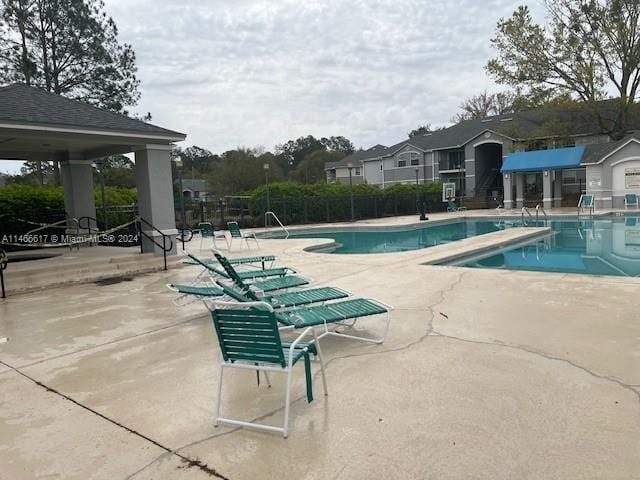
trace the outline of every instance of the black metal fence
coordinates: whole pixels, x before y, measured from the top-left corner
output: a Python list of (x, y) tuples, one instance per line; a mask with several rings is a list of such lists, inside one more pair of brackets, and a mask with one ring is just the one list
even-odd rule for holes
[[(441, 192), (426, 192), (417, 197), (415, 193), (402, 193), (371, 195), (351, 195), (271, 198), (267, 204), (266, 198), (254, 199), (247, 197), (226, 197), (205, 202), (185, 202), (185, 227), (194, 229), (201, 222), (211, 222), (216, 228), (225, 229), (228, 221), (237, 221), (242, 228), (264, 226), (265, 211), (272, 210), (285, 225), (338, 222), (354, 220), (404, 215), (410, 215), (419, 213), (421, 203), (424, 203), (426, 212), (446, 211), (446, 204), (442, 203)], [(175, 202), (175, 216), (178, 227), (183, 227), (180, 199)]]

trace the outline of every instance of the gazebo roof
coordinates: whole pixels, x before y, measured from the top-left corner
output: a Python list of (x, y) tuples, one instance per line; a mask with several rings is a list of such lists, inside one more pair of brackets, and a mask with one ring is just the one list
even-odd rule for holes
[(131, 118), (125, 115), (104, 110), (76, 100), (69, 99), (65, 97), (22, 84), (17, 83), (0, 88), (0, 123), (17, 123), (27, 125), (31, 125), (65, 127), (80, 130), (90, 130), (111, 131), (121, 133), (147, 134), (161, 136), (176, 140), (184, 140), (185, 134), (163, 128)]
[(151, 145), (157, 148), (171, 148), (171, 144), (186, 139), (185, 134), (133, 119), (125, 115), (104, 110), (79, 101), (70, 99), (21, 84), (13, 84), (0, 88), (0, 159), (37, 160), (58, 160), (79, 159), (88, 160), (114, 154), (123, 154), (147, 148)]

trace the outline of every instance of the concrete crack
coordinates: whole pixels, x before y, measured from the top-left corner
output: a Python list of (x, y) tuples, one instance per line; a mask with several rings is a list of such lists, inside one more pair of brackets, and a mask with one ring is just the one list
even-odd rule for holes
[(625, 383), (617, 378), (605, 375), (599, 374), (585, 367), (570, 360), (555, 356), (521, 345), (517, 345), (501, 342), (495, 342), (469, 339), (443, 334), (434, 330), (434, 334), (446, 339), (480, 345), (486, 345), (517, 350), (541, 357), (553, 361), (564, 363), (580, 370), (595, 378), (613, 383), (633, 393), (636, 397), (640, 404), (640, 389), (630, 384)]
[(197, 458), (194, 459), (180, 453), (164, 445), (158, 441), (109, 417), (61, 392), (39, 381), (23, 372), (19, 369), (0, 360), (1, 364), (30, 381), (47, 392), (51, 393), (60, 397), (123, 430), (165, 451), (166, 454), (173, 455), (180, 459), (186, 468), (197, 468), (212, 477), (218, 478), (222, 480), (230, 480)]

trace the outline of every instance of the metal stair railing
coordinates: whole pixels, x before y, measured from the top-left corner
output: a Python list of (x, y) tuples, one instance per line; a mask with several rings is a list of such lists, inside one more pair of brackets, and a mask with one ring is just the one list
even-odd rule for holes
[[(142, 237), (146, 238), (161, 249), (163, 253), (164, 265), (164, 270), (167, 271), (167, 253), (173, 250), (173, 242), (171, 238), (142, 217), (138, 216), (136, 219), (138, 230), (140, 237), (140, 250), (143, 254), (143, 241)], [(142, 226), (143, 224), (162, 236), (162, 244), (156, 241), (154, 237), (143, 231)], [(167, 239), (169, 243), (167, 246)]]
[(265, 227), (267, 224), (267, 220), (270, 216), (274, 218), (279, 225), (281, 229), (285, 232), (285, 239), (289, 238), (290, 233), (287, 229), (282, 223), (277, 216), (273, 211), (268, 211), (266, 212), (265, 213)]

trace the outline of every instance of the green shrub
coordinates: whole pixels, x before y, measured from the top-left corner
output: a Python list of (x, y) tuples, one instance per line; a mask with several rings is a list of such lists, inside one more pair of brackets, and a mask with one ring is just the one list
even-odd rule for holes
[[(21, 220), (39, 223), (48, 223), (63, 219), (65, 206), (64, 201), (64, 192), (62, 187), (56, 187), (12, 184), (0, 189), (0, 234), (22, 234), (36, 227)], [(105, 187), (105, 197), (107, 206), (124, 205), (131, 205), (135, 203), (137, 198), (135, 190), (115, 187)], [(101, 193), (97, 186), (94, 190), (95, 203), (99, 210), (101, 203)]]

